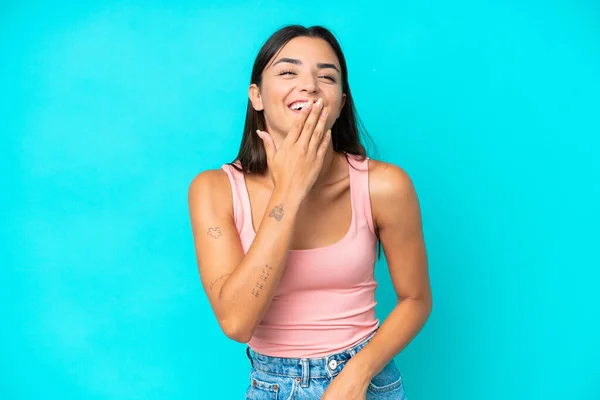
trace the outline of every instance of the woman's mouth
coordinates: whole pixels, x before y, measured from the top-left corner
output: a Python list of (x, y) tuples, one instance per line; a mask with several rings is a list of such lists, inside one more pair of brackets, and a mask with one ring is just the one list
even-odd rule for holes
[[(288, 105), (288, 108), (294, 112), (294, 113), (298, 113), (303, 109), (307, 107), (310, 100), (302, 99), (304, 100), (298, 100)], [(326, 104), (325, 104), (323, 100), (322, 108), (324, 108)], [(316, 103), (317, 100), (313, 100), (313, 104)]]
[(308, 101), (302, 100), (304, 101), (298, 101), (294, 102), (288, 106), (289, 109), (297, 113), (308, 106)]

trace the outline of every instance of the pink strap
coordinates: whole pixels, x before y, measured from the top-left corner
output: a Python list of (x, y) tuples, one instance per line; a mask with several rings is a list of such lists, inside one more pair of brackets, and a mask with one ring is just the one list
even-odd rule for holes
[(249, 204), (247, 212), (244, 208), (244, 197), (246, 197), (245, 184), (245, 180), (243, 174), (232, 166), (228, 164), (224, 164), (221, 168), (225, 171), (228, 176), (231, 186), (233, 199), (234, 219), (238, 233), (242, 233), (244, 226), (244, 214), (250, 211)]
[(353, 204), (355, 204), (355, 210), (357, 213), (358, 225), (362, 222), (361, 220), (365, 221), (371, 233), (375, 234), (374, 229), (374, 225), (372, 217), (372, 211), (369, 190), (369, 176), (368, 163), (369, 157), (367, 157), (362, 161), (358, 160), (358, 156), (348, 154), (348, 159), (350, 166), (349, 170), (351, 181), (351, 192)]

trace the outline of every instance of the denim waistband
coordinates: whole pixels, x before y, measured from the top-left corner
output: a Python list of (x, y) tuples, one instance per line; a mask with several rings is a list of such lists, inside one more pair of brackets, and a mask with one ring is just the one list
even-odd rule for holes
[(247, 347), (246, 353), (254, 369), (270, 374), (288, 377), (293, 377), (300, 382), (302, 382), (302, 386), (307, 386), (309, 378), (332, 378), (340, 373), (345, 363), (360, 351), (370, 341), (377, 331), (377, 329), (355, 345), (340, 352), (326, 356), (317, 358), (288, 358), (267, 356), (256, 352)]

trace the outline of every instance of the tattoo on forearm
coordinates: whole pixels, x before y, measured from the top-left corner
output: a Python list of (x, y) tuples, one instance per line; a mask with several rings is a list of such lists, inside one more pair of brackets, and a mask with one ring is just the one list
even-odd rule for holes
[(278, 222), (279, 220), (280, 222), (284, 215), (283, 204), (282, 202), (281, 204), (274, 206), (272, 210), (270, 211), (269, 216), (275, 218)]
[(212, 238), (217, 239), (221, 236), (222, 236), (222, 232), (220, 227), (216, 226), (216, 227), (209, 228), (207, 235), (211, 236)]
[(263, 268), (254, 288), (252, 290), (252, 295), (254, 295), (254, 297), (258, 297), (264, 287), (264, 282), (266, 282), (272, 270), (272, 268), (270, 265), (266, 264)]
[(228, 274), (222, 276), (218, 278), (212, 283), (211, 283), (209, 287), (209, 291), (213, 291), (212, 290), (215, 284), (216, 283), (222, 279), (233, 274), (230, 274), (232, 273)]

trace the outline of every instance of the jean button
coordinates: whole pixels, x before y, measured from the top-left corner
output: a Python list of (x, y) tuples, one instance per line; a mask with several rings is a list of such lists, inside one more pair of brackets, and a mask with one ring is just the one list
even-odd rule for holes
[(328, 365), (331, 370), (334, 370), (338, 365), (337, 361), (334, 359), (333, 359), (329, 361)]

